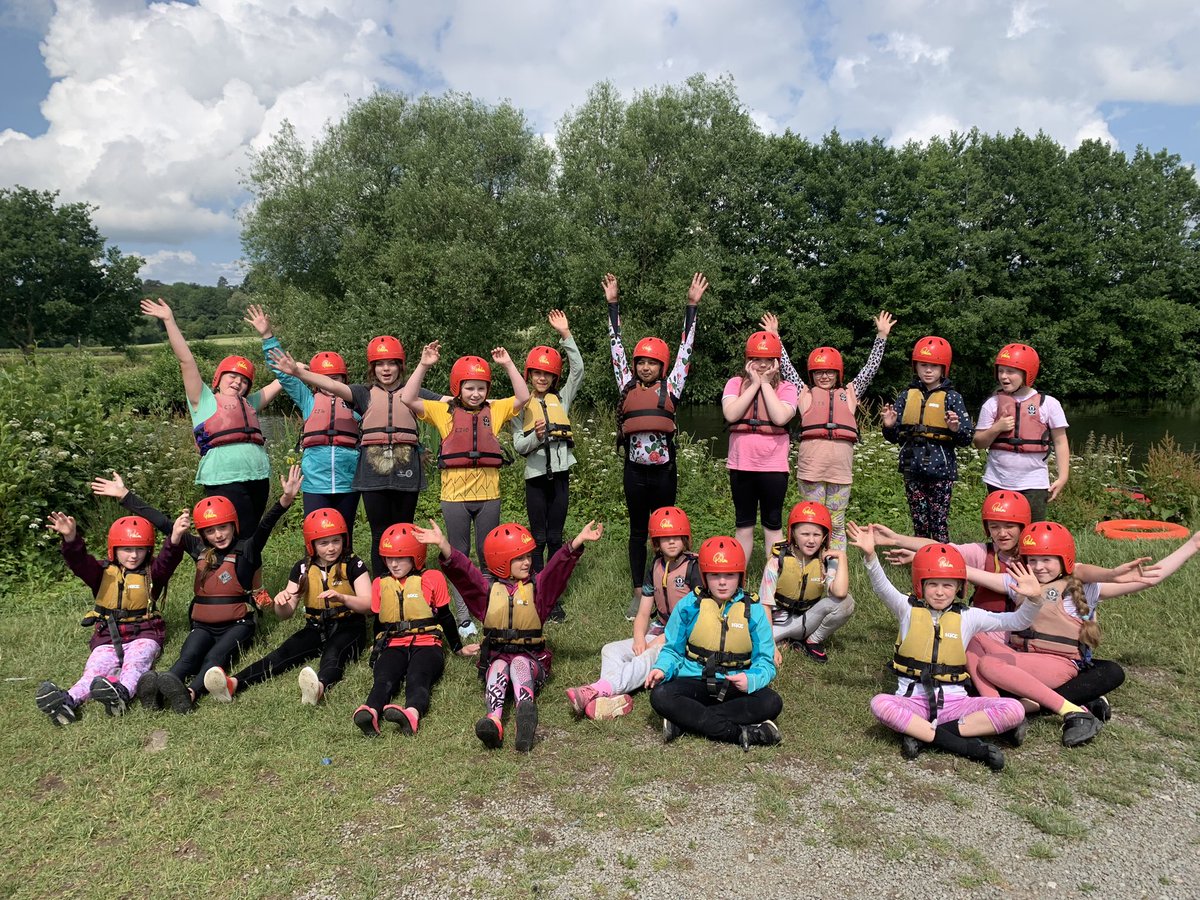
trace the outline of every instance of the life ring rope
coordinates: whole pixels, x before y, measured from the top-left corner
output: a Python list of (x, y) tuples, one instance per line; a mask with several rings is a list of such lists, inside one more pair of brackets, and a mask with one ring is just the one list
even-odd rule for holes
[(1120, 519), (1099, 522), (1095, 529), (1096, 533), (1109, 539), (1124, 540), (1184, 539), (1191, 534), (1186, 527), (1176, 523), (1139, 519)]

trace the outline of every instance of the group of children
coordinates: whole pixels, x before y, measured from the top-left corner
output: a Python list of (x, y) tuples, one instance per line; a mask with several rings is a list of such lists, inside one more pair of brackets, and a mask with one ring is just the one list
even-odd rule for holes
[[(462, 356), (450, 367), (448, 395), (427, 391), (422, 382), (441, 361), (439, 341), (426, 344), (410, 376), (401, 342), (386, 334), (367, 343), (368, 384), (350, 385), (342, 356), (326, 350), (302, 366), (282, 348), (262, 307), (246, 311), (277, 380), (251, 394), (255, 366), (244, 357), (226, 357), (207, 387), (167, 304), (146, 299), (143, 311), (163, 321), (181, 369), (201, 461), (197, 477), (207, 496), (174, 520), (128, 491), (118, 473), (91, 486), (129, 511), (110, 528), (105, 561), (89, 556), (70, 516), (51, 514), (68, 565), (93, 591), (91, 651), (83, 677), (68, 692), (43, 681), (36, 704), (58, 726), (75, 721), (89, 696), (119, 716), (136, 697), (144, 706), (190, 712), (204, 695), (225, 702), (255, 684), (297, 667), (302, 703), (318, 704), (369, 645), (375, 684), (351, 717), (365, 735), (379, 735), (384, 722), (415, 735), (444, 667), (444, 651), (477, 658), (487, 709), (474, 728), (484, 747), (502, 746), (505, 702), (513, 701), (517, 751), (533, 748), (538, 718), (535, 697), (551, 673), (545, 623), (566, 617), (560, 601), (585, 545), (603, 535), (595, 521), (563, 543), (573, 457), (570, 406), (583, 378), (583, 360), (561, 310), (547, 317), (563, 348), (535, 346), (520, 371), (502, 346), (489, 355), (513, 383), (512, 397), (492, 398), (492, 365), (480, 356)], [(600, 721), (626, 715), (644, 686), (668, 741), (687, 732), (748, 747), (778, 743), (782, 698), (770, 687), (786, 641), (819, 663), (827, 660), (826, 640), (853, 615), (846, 539), (863, 553), (872, 587), (900, 622), (892, 665), (900, 683), (896, 694), (875, 696), (871, 709), (883, 724), (901, 733), (906, 758), (928, 744), (1002, 768), (1004, 754), (982, 736), (1007, 733), (1019, 744), (1026, 713), (1041, 707), (1063, 718), (1063, 743), (1071, 747), (1093, 738), (1110, 711), (1104, 696), (1125, 678), (1117, 664), (1094, 659), (1099, 601), (1147, 587), (1177, 570), (1200, 546), (1195, 537), (1154, 567), (1140, 559), (1111, 571), (1076, 564), (1072, 536), (1043, 515), (1068, 478), (1067, 423), (1057, 402), (1032, 390), (1040, 362), (1030, 346), (1009, 344), (996, 357), (997, 393), (984, 404), (977, 428), (948, 378), (952, 349), (941, 337), (923, 337), (912, 350), (913, 382), (882, 413), (884, 438), (897, 443), (915, 536), (846, 522), (858, 404), (878, 368), (895, 319), (881, 311), (867, 365), (847, 384), (840, 352), (825, 346), (808, 354), (808, 385), (791, 364), (770, 314), (746, 343), (744, 369), (725, 385), (721, 407), (731, 432), (728, 466), (736, 516), (734, 535), (710, 537), (693, 553), (691, 523), (676, 503), (676, 420), (707, 280), (698, 272), (691, 281), (678, 353), (657, 337), (642, 338), (628, 358), (622, 342), (617, 278), (604, 276), (629, 526), (633, 637), (603, 646), (599, 679), (565, 691), (575, 714)], [(946, 525), (956, 467), (954, 446), (989, 447), (984, 545), (949, 545)], [(266, 456), (258, 412), (282, 389), (304, 415), (302, 463), (281, 480), (282, 497), (269, 512)], [(262, 548), (303, 485), (305, 554), (273, 597), (261, 587)], [(187, 636), (175, 665), (155, 671), (167, 632), (158, 602), (185, 551), (197, 563)], [(442, 528), (412, 524), (424, 477), (417, 421), (433, 425), (440, 437)], [(506, 429), (523, 459), (529, 526), (500, 522), (500, 468), (512, 459), (498, 438)], [(235, 673), (232, 666), (254, 637), (261, 607), (291, 619), (303, 604), (304, 624), (271, 653)], [(767, 561), (757, 594), (745, 583), (755, 524), (762, 521)], [(352, 551), (352, 529), (360, 496), (372, 531), (370, 567)], [(893, 563), (912, 563), (912, 594), (893, 588), (875, 554), (883, 545)], [(802, 500), (782, 518), (793, 438)], [(1051, 484), (1045, 460), (1055, 453), (1058, 478)], [(152, 561), (155, 529), (168, 537)], [(438, 551), (439, 568), (426, 567), (429, 546)], [(967, 580), (977, 586), (970, 606), (964, 603)], [(473, 529), (477, 564), (468, 557)]]

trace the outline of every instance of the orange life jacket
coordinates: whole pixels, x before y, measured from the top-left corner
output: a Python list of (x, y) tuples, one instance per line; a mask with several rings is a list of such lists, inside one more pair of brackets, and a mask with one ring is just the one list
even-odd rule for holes
[(751, 405), (742, 418), (738, 420), (729, 427), (730, 433), (753, 433), (773, 435), (786, 434), (788, 429), (774, 424), (764, 410), (760, 408), (761, 392), (757, 392)]
[(992, 447), (1019, 453), (1042, 453), (1048, 455), (1051, 445), (1051, 433), (1049, 427), (1040, 420), (1040, 413), (1044, 395), (1039, 392), (1019, 401), (1012, 395), (1001, 392), (996, 394), (997, 408), (996, 417), (1015, 416), (1015, 425), (1014, 430), (998, 437), (992, 442)]
[(317, 391), (314, 395), (314, 403), (309, 415), (303, 424), (300, 442), (302, 448), (331, 445), (350, 448), (357, 447), (360, 439), (360, 428), (358, 420), (348, 405), (339, 398), (333, 398)]
[(373, 385), (370, 394), (370, 401), (361, 421), (361, 445), (406, 444), (415, 444), (418, 440), (417, 423), (411, 411), (401, 398), (401, 387), (389, 391), (378, 385)]
[(215, 564), (210, 564), (210, 553), (204, 553), (195, 563), (194, 598), (189, 615), (193, 621), (211, 624), (225, 624), (238, 621), (252, 614), (255, 608), (248, 590), (239, 583), (236, 571), (236, 564), (240, 554), (236, 551), (216, 553)]
[(486, 404), (476, 412), (469, 411), (456, 402), (452, 402), (450, 406), (452, 417), (451, 431), (442, 439), (438, 465), (442, 468), (499, 467), (511, 461), (504, 452), (493, 430), (490, 406)]
[[(970, 600), (971, 606), (992, 612), (1001, 613), (1014, 611), (1016, 606), (1006, 592), (999, 592), (980, 586), (976, 586)], [(1006, 570), (999, 560), (993, 543), (989, 541), (986, 545), (986, 553), (983, 571), (1001, 574)]]
[(1080, 659), (1090, 654), (1087, 646), (1080, 641), (1082, 623), (1077, 619), (1068, 615), (1062, 607), (1062, 596), (1052, 602), (1044, 601), (1033, 623), (1023, 631), (1010, 633), (1009, 639), (1010, 645), (1019, 650), (1049, 653), (1074, 659)]
[(256, 412), (244, 397), (215, 394), (217, 408), (215, 413), (193, 429), (195, 441), (202, 457), (214, 447), (240, 443), (264, 444), (264, 438)]
[(635, 381), (624, 391), (619, 405), (618, 416), (620, 432), (623, 437), (642, 432), (654, 432), (672, 434), (676, 431), (675, 414), (675, 404), (665, 379), (648, 386)]
[(859, 436), (854, 410), (851, 408), (846, 390), (842, 387), (832, 391), (822, 388), (812, 387), (810, 391), (812, 401), (809, 407), (801, 416), (801, 422), (798, 435), (798, 440), (825, 439), (858, 442)]
[(677, 603), (702, 583), (699, 575), (698, 558), (695, 553), (685, 552), (674, 561), (674, 565), (668, 571), (665, 559), (660, 555), (656, 555), (652, 564), (652, 580), (654, 591), (655, 614), (658, 620), (665, 625)]

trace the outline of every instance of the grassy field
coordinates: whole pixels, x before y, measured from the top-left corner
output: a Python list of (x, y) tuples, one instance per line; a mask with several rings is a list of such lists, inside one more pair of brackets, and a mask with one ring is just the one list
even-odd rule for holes
[[(831, 806), (809, 812), (835, 847), (851, 850), (896, 839), (871, 828), (862, 811), (871, 809), (872, 785), (898, 779), (910, 787), (911, 803), (969, 805), (975, 788), (1001, 784), (1012, 814), (1029, 826), (1028, 853), (1032, 860), (1086, 852), (1089, 824), (1072, 811), (1072, 797), (1101, 809), (1127, 810), (1156, 792), (1165, 778), (1200, 782), (1200, 716), (1197, 693), (1200, 570), (1193, 564), (1166, 584), (1105, 606), (1103, 655), (1126, 665), (1131, 679), (1112, 699), (1116, 717), (1093, 744), (1068, 752), (1059, 747), (1057, 720), (1037, 719), (1025, 746), (1008, 752), (1009, 768), (997, 777), (967, 762), (930, 753), (904, 764), (896, 740), (868, 714), (869, 696), (895, 687), (883, 670), (895, 625), (868, 587), (859, 560), (852, 560), (858, 613), (830, 643), (831, 662), (822, 668), (787, 652), (776, 686), (785, 700), (782, 746), (750, 753), (688, 737), (666, 748), (644, 695), (630, 716), (611, 723), (574, 722), (561, 691), (597, 676), (601, 643), (627, 635), (624, 538), (618, 525), (584, 556), (566, 598), (570, 621), (550, 627), (555, 672), (540, 701), (539, 745), (529, 755), (483, 751), (471, 728), (483, 707), (473, 662), (451, 658), (418, 737), (363, 738), (349, 718), (370, 687), (370, 670), (359, 662), (320, 708), (300, 707), (294, 673), (255, 687), (226, 707), (207, 701), (189, 717), (135, 710), (111, 720), (93, 703), (79, 725), (55, 730), (33, 704), (35, 684), (48, 677), (65, 687), (79, 676), (86, 655), (84, 631), (75, 624), (89, 604), (86, 589), (68, 579), (44, 596), (10, 599), (0, 625), (0, 747), (7, 775), (0, 791), (4, 896), (168, 897), (423, 896), (456, 890), (466, 896), (531, 896), (559, 882), (588, 849), (587, 835), (612, 831), (645, 833), (645, 853), (597, 857), (590, 865), (617, 871), (617, 890), (582, 880), (580, 894), (637, 896), (646, 871), (670, 870), (698, 847), (655, 845), (690, 809), (690, 798), (725, 791), (750, 798), (742, 812), (760, 829), (796, 828), (797, 786), (783, 774), (793, 767), (832, 777), (852, 774), (858, 812)], [(191, 564), (185, 563), (172, 586), (166, 663), (174, 662), (182, 642)], [(1167, 546), (1115, 543), (1080, 535), (1080, 559), (1111, 564), (1134, 552), (1163, 555)], [(300, 547), (287, 536), (268, 549), (267, 584), (277, 588)], [(997, 884), (997, 874), (981, 857), (958, 880), (961, 887)], [(268, 620), (252, 658), (275, 646), (296, 624)], [(933, 784), (910, 777), (917, 770), (943, 773)], [(461, 874), (481, 865), (504, 879)], [(407, 872), (418, 879), (411, 894), (400, 890)], [(630, 802), (661, 795), (661, 802)]]

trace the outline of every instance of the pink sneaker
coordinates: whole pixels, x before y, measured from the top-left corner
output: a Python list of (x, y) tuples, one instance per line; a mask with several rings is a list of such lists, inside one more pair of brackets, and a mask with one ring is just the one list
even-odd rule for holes
[(354, 712), (352, 717), (354, 723), (366, 736), (371, 737), (379, 735), (380, 731), (378, 723), (378, 718), (375, 710), (365, 705), (361, 705)]
[(419, 722), (419, 715), (415, 709), (410, 707), (403, 708), (395, 704), (389, 704), (384, 706), (382, 713), (385, 721), (396, 723), (403, 734), (416, 735)]
[(629, 694), (619, 694), (611, 697), (597, 697), (588, 703), (585, 709), (585, 715), (588, 719), (600, 721), (614, 719), (628, 714), (633, 710), (634, 702), (633, 697)]
[(600, 696), (598, 691), (589, 685), (566, 689), (566, 695), (572, 710), (577, 716), (585, 716), (588, 705)]

